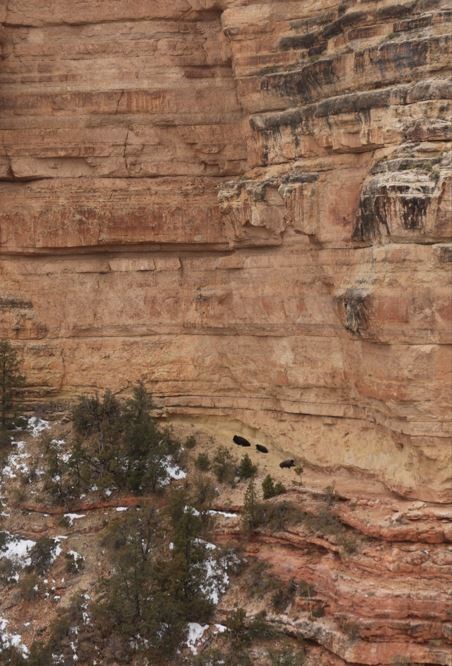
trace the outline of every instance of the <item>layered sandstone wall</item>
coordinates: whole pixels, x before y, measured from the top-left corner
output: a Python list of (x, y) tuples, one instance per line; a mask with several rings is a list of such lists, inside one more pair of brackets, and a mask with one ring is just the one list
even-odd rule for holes
[(1, 33), (0, 194), (0, 336), (13, 339), (23, 352), (31, 393), (36, 400), (66, 400), (83, 391), (109, 386), (120, 393), (142, 378), (168, 417), (195, 422), (214, 435), (229, 438), (238, 428), (334, 477), (345, 489), (351, 480), (369, 490), (386, 488), (417, 498), (444, 502), (450, 495), (451, 302), (450, 291), (451, 226), (448, 146), (448, 4), (446, 0), (391, 1), (311, 0), (114, 0), (71, 2), (64, 0), (3, 0), (0, 4)]

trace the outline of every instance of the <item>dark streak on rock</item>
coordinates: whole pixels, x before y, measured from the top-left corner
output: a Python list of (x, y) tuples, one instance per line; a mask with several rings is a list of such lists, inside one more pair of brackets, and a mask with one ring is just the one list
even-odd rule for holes
[(410, 230), (418, 230), (424, 228), (424, 218), (425, 218), (428, 206), (428, 200), (424, 197), (408, 197), (406, 198), (401, 198), (402, 210), (402, 222), (405, 229)]
[(356, 288), (351, 288), (347, 290), (342, 298), (342, 303), (344, 311), (344, 324), (346, 329), (356, 335), (360, 335), (362, 331), (366, 330), (368, 327), (369, 312), (368, 305), (368, 295)]

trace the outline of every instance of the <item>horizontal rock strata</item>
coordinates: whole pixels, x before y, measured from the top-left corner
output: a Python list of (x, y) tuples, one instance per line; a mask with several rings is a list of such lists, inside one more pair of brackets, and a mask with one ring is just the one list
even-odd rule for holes
[[(449, 5), (445, 0), (173, 0), (93, 0), (89, 2), (13, 0), (0, 2), (0, 314), (0, 336), (12, 339), (24, 358), (29, 397), (35, 402), (65, 402), (84, 392), (109, 388), (124, 394), (140, 378), (151, 391), (162, 416), (180, 423), (190, 422), (221, 440), (240, 432), (298, 460), (351, 494), (399, 496), (436, 503), (451, 501), (451, 433), (452, 310), (450, 285), (451, 237), (448, 81)], [(375, 663), (361, 651), (332, 650), (348, 663)], [(428, 646), (414, 655), (420, 663), (447, 663), (428, 661)], [(369, 627), (369, 641), (380, 629)]]

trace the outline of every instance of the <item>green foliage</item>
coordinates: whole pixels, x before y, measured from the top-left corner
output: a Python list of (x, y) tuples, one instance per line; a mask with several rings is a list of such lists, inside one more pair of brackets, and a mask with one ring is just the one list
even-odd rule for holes
[[(207, 622), (214, 608), (206, 588), (206, 563), (212, 556), (203, 539), (208, 529), (207, 509), (203, 512), (191, 507), (191, 495), (185, 486), (174, 490), (170, 497), (166, 516), (152, 508), (130, 511), (127, 516), (119, 518), (110, 528), (104, 541), (109, 553), (113, 567), (113, 574), (102, 582), (100, 598), (94, 610), (94, 619), (105, 635), (115, 634), (123, 649), (145, 656), (150, 659), (170, 657), (186, 636), (187, 621)], [(168, 531), (171, 539), (171, 548), (167, 543)]]
[(325, 495), (325, 501), (327, 505), (331, 507), (333, 505), (338, 501), (338, 497), (335, 490), (334, 485), (329, 485), (324, 489)]
[(257, 466), (252, 463), (251, 459), (247, 453), (241, 459), (239, 465), (237, 469), (237, 475), (241, 480), (253, 478), (257, 474), (257, 470), (258, 470)]
[[(69, 605), (60, 609), (57, 617), (50, 627), (50, 635), (47, 640), (41, 641), (37, 640), (31, 645), (29, 658), (26, 662), (27, 666), (50, 666), (58, 664), (71, 664), (80, 663), (84, 664), (101, 663), (98, 659), (101, 647), (105, 640), (98, 628), (93, 622), (88, 611), (88, 604), (85, 595), (81, 593), (74, 596)], [(74, 649), (77, 655), (77, 661), (74, 657)], [(118, 657), (123, 656), (118, 652)]]
[(268, 593), (276, 591), (280, 583), (281, 582), (268, 571), (268, 564), (261, 560), (255, 560), (246, 568), (246, 587), (252, 595), (261, 598)]
[(305, 652), (303, 648), (295, 650), (287, 648), (279, 651), (273, 651), (269, 652), (269, 655), (271, 666), (303, 666), (306, 662), (306, 656)]
[(327, 535), (336, 535), (342, 531), (343, 525), (339, 519), (333, 514), (329, 508), (323, 506), (317, 514), (307, 514), (305, 521), (306, 525), (312, 530)]
[(28, 568), (30, 570), (34, 570), (37, 574), (41, 575), (48, 571), (53, 560), (53, 556), (57, 545), (57, 540), (47, 537), (41, 538), (34, 544), (29, 553), (30, 564)]
[(227, 637), (232, 643), (235, 649), (240, 649), (247, 645), (251, 644), (254, 639), (261, 638), (270, 638), (274, 633), (266, 621), (266, 615), (264, 611), (251, 618), (247, 618), (246, 612), (243, 608), (239, 608), (229, 614), (225, 623), (227, 628)]
[(212, 468), (216, 478), (219, 483), (227, 483), (232, 484), (236, 475), (236, 466), (235, 459), (226, 447), (220, 446), (217, 450), (213, 459)]
[(205, 582), (205, 569), (203, 565), (209, 556), (205, 543), (200, 537), (205, 537), (209, 534), (210, 523), (207, 519), (207, 511), (201, 512), (190, 507), (190, 496), (185, 488), (174, 490), (170, 499), (169, 513), (173, 531), (173, 548), (172, 553), (175, 572), (173, 582), (175, 597), (180, 599), (184, 609), (184, 614), (187, 619), (191, 616), (201, 618), (199, 621), (205, 621), (211, 614), (213, 607), (202, 590)]
[(20, 390), (23, 386), (25, 382), (25, 378), (21, 373), (21, 365), (18, 358), (17, 353), (9, 341), (4, 340), (0, 340), (0, 425), (3, 429), (9, 424), (11, 419), (15, 416), (15, 409)]
[(272, 504), (258, 501), (254, 481), (251, 480), (246, 491), (242, 513), (242, 524), (245, 531), (250, 532), (259, 527), (267, 527), (274, 531), (284, 530), (287, 526), (299, 523), (305, 518), (306, 514), (297, 506), (290, 502), (284, 501)]
[(191, 504), (197, 509), (204, 512), (211, 504), (214, 499), (218, 494), (217, 490), (209, 477), (199, 474), (193, 478), (191, 490)]
[(192, 435), (185, 440), (185, 445), (184, 445), (186, 449), (191, 450), (196, 447), (197, 441), (196, 443), (196, 438)]
[(70, 552), (65, 553), (65, 569), (67, 573), (72, 574), (77, 574), (81, 572), (84, 568), (84, 558), (79, 554), (72, 551), (68, 551)]
[(28, 601), (33, 600), (37, 598), (43, 593), (43, 589), (41, 581), (39, 576), (35, 571), (30, 573), (26, 573), (22, 575), (19, 580), (19, 591), (21, 596), (23, 600)]
[(210, 460), (208, 454), (204, 453), (199, 453), (195, 461), (195, 465), (198, 470), (203, 471), (208, 471), (210, 468)]
[[(80, 485), (72, 473), (72, 466), (63, 462), (60, 453), (60, 446), (58, 440), (54, 440), (48, 435), (41, 436), (41, 449), (45, 472), (44, 483), (44, 488), (52, 497), (58, 503), (63, 503), (75, 498), (80, 494)], [(69, 462), (71, 462), (73, 456), (72, 452)]]
[(9, 533), (5, 531), (0, 531), (0, 552), (5, 549), (8, 543), (10, 536), (9, 538)]
[(3, 585), (7, 585), (14, 582), (14, 578), (16, 573), (16, 567), (14, 563), (11, 559), (2, 557), (0, 555), (0, 583)]
[(290, 502), (284, 501), (273, 504), (269, 503), (261, 503), (258, 508), (257, 516), (258, 526), (265, 526), (269, 528), (273, 531), (280, 531), (285, 529), (289, 526), (302, 522), (306, 514), (296, 505)]
[(151, 400), (142, 383), (133, 388), (133, 397), (120, 403), (108, 390), (101, 400), (98, 396), (81, 398), (73, 413), (75, 436), (69, 456), (62, 456), (58, 440), (44, 439), (43, 449), (46, 471), (45, 487), (58, 502), (65, 502), (93, 489), (103, 490), (110, 489), (122, 490), (137, 494), (160, 491), (167, 477), (166, 465), (170, 456), (176, 462), (180, 454), (180, 446), (167, 431), (161, 429), (151, 415)]
[[(143, 664), (172, 663), (176, 653), (186, 639), (188, 622), (206, 623), (210, 620), (214, 606), (215, 594), (221, 592), (225, 571), (233, 560), (230, 553), (224, 553), (207, 542), (211, 524), (210, 503), (215, 491), (209, 478), (199, 475), (192, 487), (186, 484), (172, 489), (163, 509), (150, 507), (145, 499), (141, 508), (130, 508), (127, 512), (116, 514), (116, 519), (108, 525), (101, 542), (105, 559), (105, 576), (97, 585), (92, 601), (75, 600), (68, 608), (63, 609), (48, 633), (49, 639), (35, 642), (31, 649), (28, 666), (47, 666), (58, 663), (74, 663), (70, 645), (75, 645), (79, 663), (94, 663)], [(80, 561), (69, 552), (65, 554), (66, 570), (78, 574)], [(42, 570), (46, 560), (45, 556), (36, 558), (35, 565)], [(49, 550), (42, 541), (38, 552), (45, 553)], [(33, 576), (31, 591), (39, 580), (34, 571)]]
[(108, 548), (114, 572), (111, 577), (102, 581), (100, 598), (94, 610), (95, 621), (102, 627), (102, 631), (107, 634), (117, 632), (124, 646), (136, 636), (140, 637), (136, 648), (140, 650), (145, 648), (146, 642), (150, 640), (149, 649), (168, 653), (181, 641), (184, 628), (184, 619), (174, 592), (171, 566), (172, 558), (161, 559), (159, 555), (160, 533), (160, 520), (156, 511), (151, 508), (141, 512), (130, 512), (122, 519), (118, 519), (111, 527), (104, 542)]
[(254, 480), (251, 480), (248, 485), (245, 495), (242, 513), (242, 524), (245, 532), (250, 533), (259, 526), (259, 504), (257, 500), (256, 490)]
[[(23, 656), (20, 650), (14, 646), (8, 645), (4, 642), (3, 638), (0, 634), (0, 653), (1, 663), (10, 666), (28, 666), (29, 662), (27, 658)], [(45, 666), (40, 664), (38, 665), (31, 665), (34, 666)]]
[(263, 498), (268, 499), (277, 496), (286, 492), (285, 486), (280, 482), (274, 483), (273, 479), (271, 475), (267, 475), (262, 483)]
[(200, 654), (192, 657), (190, 664), (193, 666), (229, 666), (229, 661), (227, 660), (227, 656), (223, 650), (216, 648), (205, 650)]
[(317, 514), (306, 514), (305, 523), (313, 532), (319, 532), (324, 535), (334, 537), (338, 545), (342, 547), (344, 554), (349, 555), (355, 553), (358, 547), (357, 541), (353, 535), (332, 511), (330, 502), (325, 505)]
[(292, 601), (293, 601), (297, 588), (296, 582), (292, 580), (287, 584), (281, 586), (275, 593), (272, 598), (272, 606), (275, 611), (279, 612), (283, 612)]
[(323, 604), (322, 603), (318, 603), (312, 608), (311, 613), (312, 618), (316, 619), (319, 618), (323, 617), (325, 614), (325, 609)]

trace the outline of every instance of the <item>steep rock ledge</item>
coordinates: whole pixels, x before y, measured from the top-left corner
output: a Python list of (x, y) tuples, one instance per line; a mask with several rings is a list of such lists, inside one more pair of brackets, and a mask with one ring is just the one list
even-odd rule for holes
[[(450, 501), (451, 402), (450, 177), (447, 64), (449, 6), (445, 0), (374, 1), (178, 0), (173, 1), (111, 0), (72, 3), (65, 0), (3, 0), (0, 4), (0, 104), (0, 336), (12, 339), (23, 354), (30, 397), (35, 403), (70, 400), (82, 392), (110, 387), (121, 394), (139, 377), (150, 387), (161, 415), (182, 427), (192, 424), (222, 443), (237, 431), (270, 445), (276, 456), (296, 456), (320, 489), (335, 481), (337, 491), (364, 501), (392, 502), (396, 496), (433, 503), (420, 523), (377, 527), (352, 515), (353, 526), (382, 544), (366, 565), (388, 577), (388, 540), (407, 542), (418, 555), (427, 542), (440, 550), (436, 504)], [(369, 618), (357, 646), (336, 637), (311, 636), (337, 655), (337, 663), (389, 663), (395, 653), (371, 646), (386, 636), (385, 621)], [(411, 655), (415, 663), (447, 663), (443, 643), (429, 618), (445, 609), (439, 591), (428, 610), (416, 606), (422, 635)], [(343, 588), (332, 577), (327, 588), (351, 607), (364, 577), (363, 571)], [(394, 641), (410, 641), (411, 622), (394, 618)], [(391, 580), (392, 591), (410, 605), (410, 596), (399, 580)], [(409, 565), (407, 573), (421, 576), (419, 591), (430, 576)]]
[[(349, 418), (346, 454), (338, 441), (324, 458), (325, 465), (355, 468), (387, 481), (389, 456), (399, 460), (390, 487), (411, 496), (444, 501), (447, 496), (450, 419), (451, 322), (449, 257), (450, 219), (447, 102), (447, 3), (436, 0), (409, 2), (253, 2), (249, 0), (67, 3), (63, 0), (9, 0), (2, 9), (0, 241), (2, 286), (0, 334), (17, 340), (23, 350), (34, 399), (66, 399), (83, 390), (108, 385), (121, 392), (139, 376), (149, 385), (166, 414), (239, 421), (282, 449), (293, 450), (317, 465), (316, 441), (309, 441), (312, 417), (318, 417), (317, 437), (322, 437), (322, 417)], [(362, 427), (374, 432), (363, 444)]]

